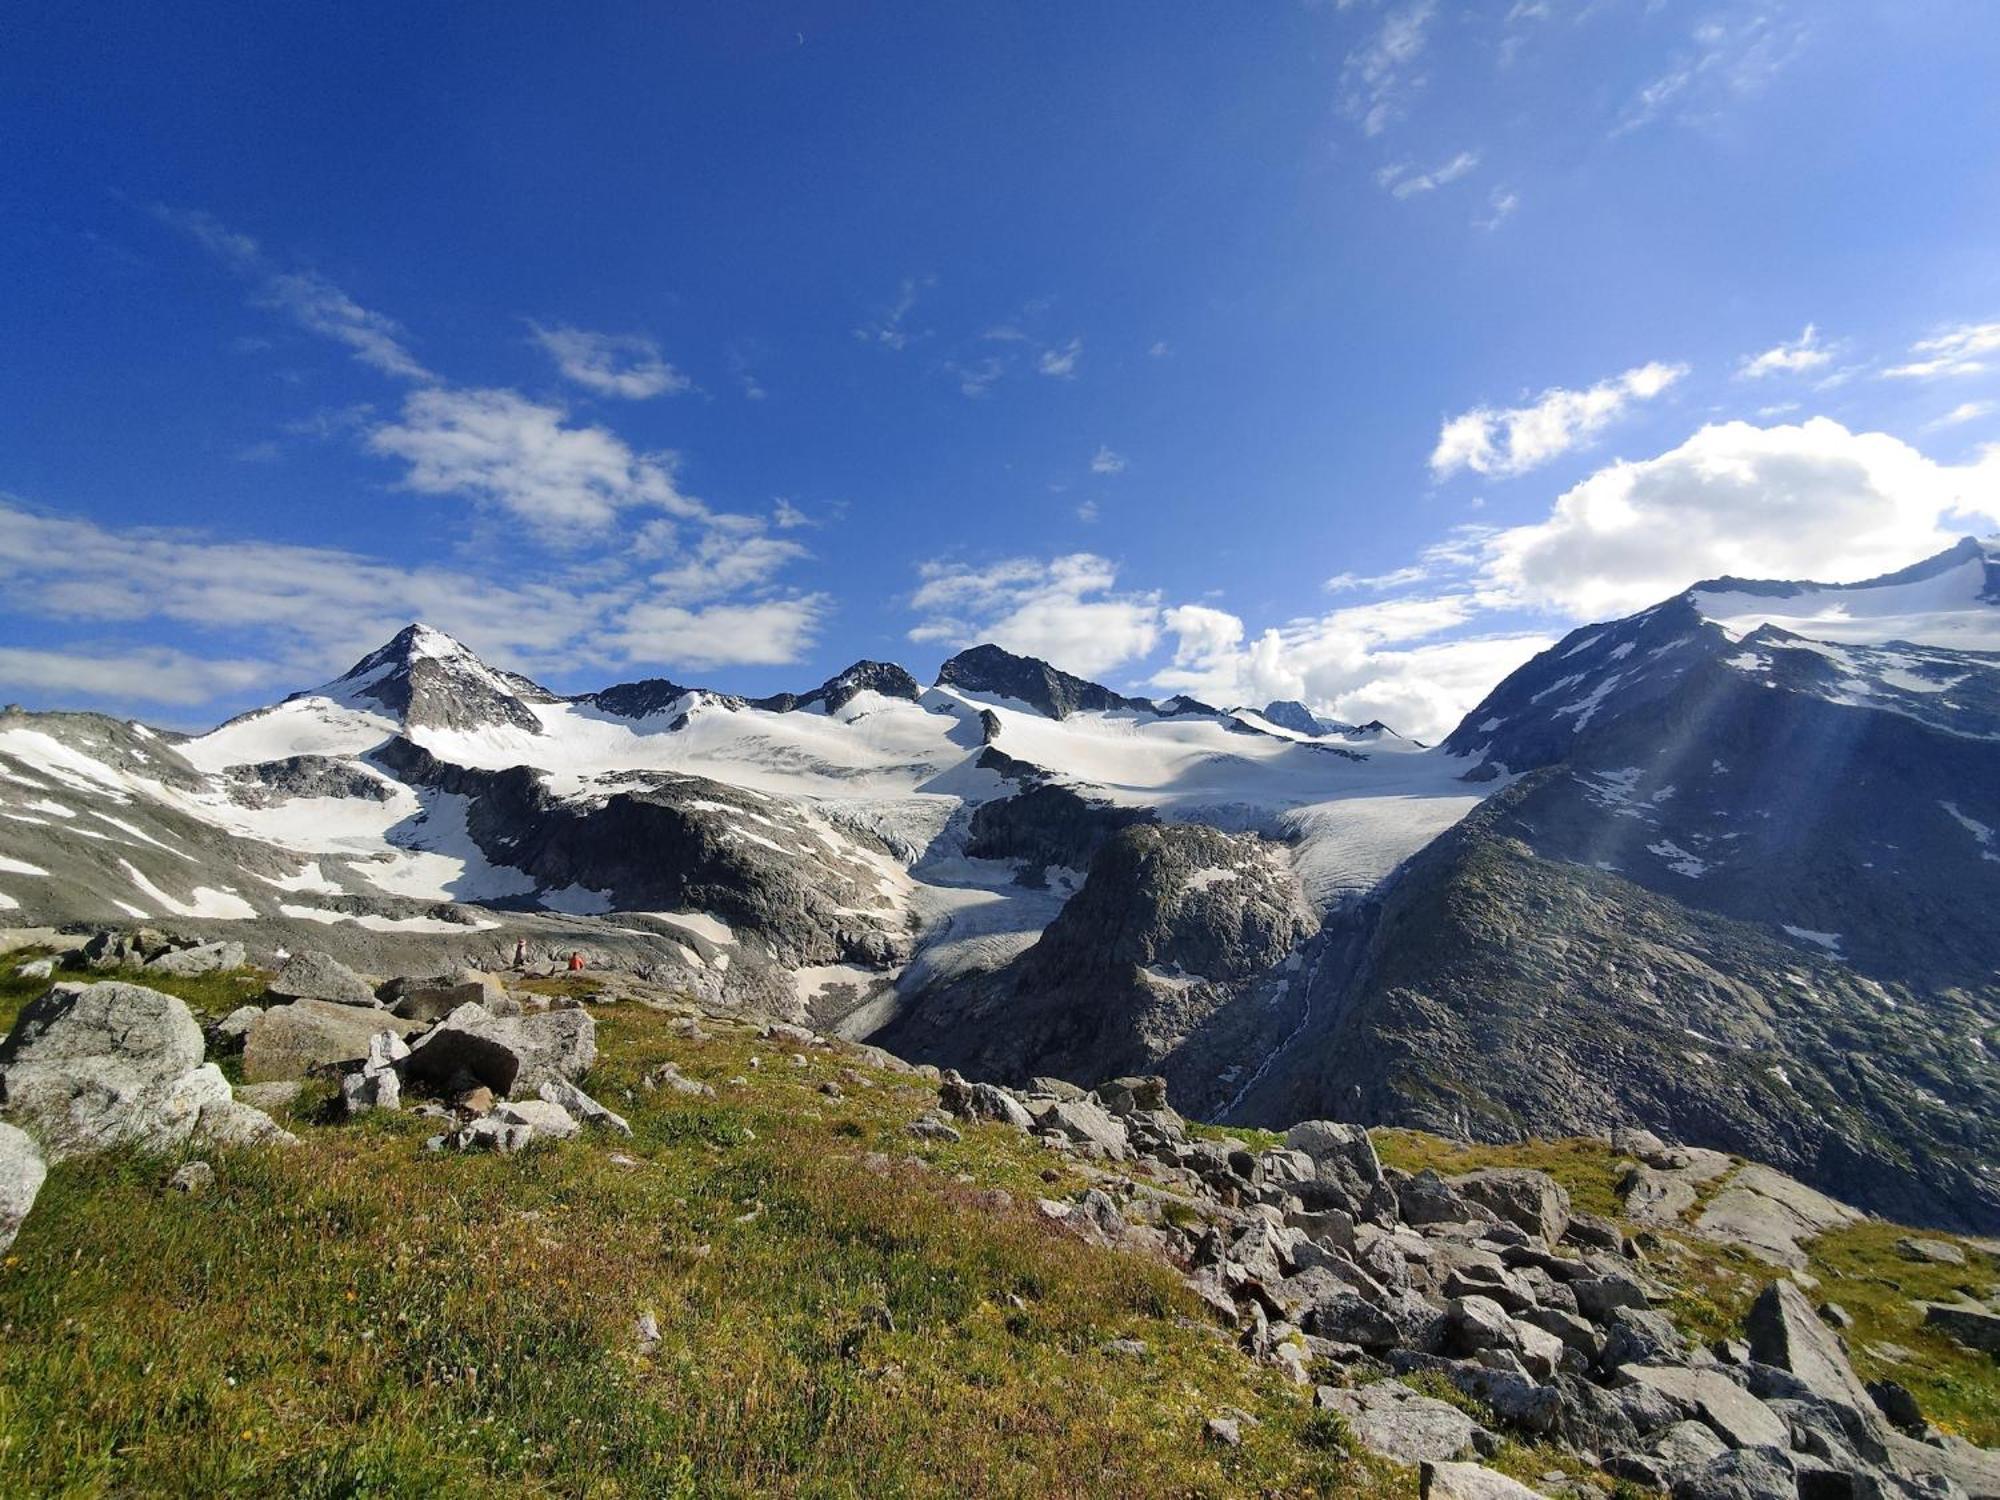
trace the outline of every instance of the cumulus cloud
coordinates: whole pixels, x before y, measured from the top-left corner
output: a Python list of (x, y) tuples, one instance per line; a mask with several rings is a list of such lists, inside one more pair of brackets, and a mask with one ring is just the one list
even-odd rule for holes
[(1547, 633), (1521, 632), (1443, 639), (1473, 617), (1477, 604), (1468, 597), (1437, 596), (1394, 600), (1342, 609), (1266, 629), (1252, 638), (1238, 618), (1224, 611), (1194, 606), (1168, 610), (1164, 619), (1176, 638), (1172, 664), (1152, 677), (1153, 686), (1225, 705), (1260, 705), (1275, 699), (1296, 699), (1339, 721), (1359, 723), (1379, 719), (1406, 734), (1427, 740), (1439, 739), (1501, 678), (1550, 642)]
[(1894, 570), (1946, 546), (1968, 530), (1994, 528), (2000, 455), (1990, 450), (1979, 464), (1961, 469), (1940, 465), (1896, 438), (1880, 433), (1854, 433), (1828, 418), (1763, 429), (1741, 421), (1705, 426), (1677, 448), (1649, 460), (1612, 463), (1561, 495), (1544, 521), (1495, 533), (1484, 542), (1483, 583), (1510, 602), (1553, 609), (1575, 619), (1600, 619), (1645, 607), (1707, 577), (1724, 575), (1847, 581)]
[(563, 377), (599, 395), (637, 400), (692, 390), (692, 382), (664, 360), (655, 341), (642, 335), (593, 332), (567, 326), (545, 327), (531, 323), (532, 338), (555, 363)]
[(1927, 378), (1977, 375), (1989, 370), (1989, 356), (2000, 355), (2000, 321), (1980, 324), (1962, 324), (1913, 344), (1910, 349), (1911, 360), (1883, 372), (1888, 376), (1898, 378)]
[(1104, 475), (1111, 475), (1123, 472), (1127, 466), (1127, 460), (1107, 446), (1100, 446), (1090, 462), (1090, 469), (1093, 474)]
[(1526, 473), (1595, 438), (1635, 403), (1655, 398), (1687, 373), (1686, 365), (1649, 362), (1580, 391), (1551, 387), (1526, 406), (1498, 410), (1482, 406), (1445, 420), (1429, 462), (1433, 473), (1442, 479), (1462, 469), (1493, 477)]
[(695, 518), (706, 509), (678, 492), (666, 455), (640, 455), (608, 428), (570, 424), (562, 407), (536, 402), (508, 389), (436, 389), (415, 391), (406, 398), (399, 422), (378, 427), (366, 440), (371, 451), (407, 463), (404, 487), (423, 494), (466, 496), (517, 517), (554, 542), (578, 541), (604, 531), (622, 510), (641, 506)]
[(1799, 374), (1825, 366), (1832, 358), (1831, 352), (1818, 343), (1816, 325), (1808, 323), (1797, 340), (1781, 343), (1756, 355), (1744, 357), (1739, 370), (1739, 378), (1759, 379), (1776, 374)]
[(923, 618), (908, 634), (911, 641), (963, 647), (990, 641), (1016, 653), (1039, 657), (1075, 674), (1097, 675), (1149, 653), (1160, 637), (1160, 602), (1157, 593), (1118, 592), (1116, 564), (1094, 554), (1076, 553), (1049, 559), (1016, 557), (982, 567), (932, 560), (919, 566), (920, 585), (909, 602)]

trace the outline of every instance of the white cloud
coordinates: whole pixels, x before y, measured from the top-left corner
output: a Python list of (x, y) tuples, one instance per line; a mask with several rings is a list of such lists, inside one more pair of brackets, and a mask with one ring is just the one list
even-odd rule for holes
[(1078, 520), (1087, 523), (1095, 523), (1099, 518), (1100, 512), (1098, 503), (1094, 500), (1085, 500), (1077, 506), (1075, 513)]
[(776, 665), (795, 661), (811, 648), (829, 604), (823, 594), (747, 603), (717, 604), (696, 608), (650, 600), (634, 602), (596, 642), (612, 656), (629, 661), (671, 661), (699, 668), (733, 665)]
[[(165, 528), (114, 528), (81, 518), (38, 512), (0, 497), (0, 599), (29, 603), (41, 620), (157, 635), (164, 623), (227, 642), (232, 656), (214, 659), (145, 642), (116, 648), (14, 654), (0, 660), (0, 680), (40, 688), (65, 654), (78, 662), (71, 683), (112, 697), (195, 704), (263, 684), (306, 687), (332, 676), (416, 617), (455, 634), (496, 664), (535, 673), (784, 662), (803, 654), (827, 608), (819, 594), (722, 602), (715, 595), (732, 587), (766, 587), (774, 571), (803, 554), (796, 544), (758, 536), (753, 520), (730, 518), (683, 560), (661, 539), (674, 565), (651, 579), (634, 570), (653, 550), (642, 546), (565, 565), (559, 561), (469, 571), (437, 565), (406, 567), (336, 548), (214, 538)], [(151, 692), (136, 689), (142, 669), (155, 669)], [(663, 604), (664, 580), (688, 591)]]
[(1081, 355), (1083, 344), (1081, 337), (1073, 337), (1065, 343), (1042, 350), (1037, 360), (1037, 370), (1044, 376), (1065, 379), (1073, 378)]
[(1633, 402), (1653, 399), (1687, 373), (1686, 365), (1651, 362), (1579, 391), (1557, 388), (1546, 389), (1531, 405), (1501, 410), (1479, 407), (1445, 421), (1429, 463), (1435, 475), (1445, 477), (1465, 468), (1484, 475), (1509, 476), (1527, 472), (1591, 440), (1622, 415)]
[(1343, 67), (1343, 106), (1348, 115), (1357, 121), (1366, 137), (1378, 136), (1405, 113), (1409, 96), (1422, 86), (1422, 79), (1410, 73), (1428, 45), (1428, 30), (1436, 12), (1436, 0), (1411, 0), (1393, 7), (1365, 43), (1348, 54)]
[(553, 360), (564, 377), (597, 394), (635, 400), (692, 390), (692, 382), (663, 359), (655, 341), (642, 335), (598, 333), (567, 326), (546, 327), (531, 323), (533, 339)]
[(980, 568), (958, 563), (928, 562), (919, 567), (921, 582), (910, 603), (924, 618), (908, 634), (912, 641), (962, 647), (990, 641), (1016, 653), (1036, 656), (1074, 673), (1092, 677), (1150, 652), (1160, 635), (1158, 594), (1117, 592), (1117, 566), (1096, 554), (1077, 553), (1046, 560), (1026, 557), (1008, 559)]
[(1107, 446), (1101, 445), (1091, 460), (1090, 469), (1093, 474), (1104, 475), (1113, 475), (1123, 472), (1127, 466), (1127, 460)]
[(1399, 164), (1384, 168), (1376, 174), (1378, 184), (1400, 200), (1427, 193), (1465, 177), (1477, 168), (1480, 160), (1478, 153), (1471, 151), (1461, 151), (1437, 167), (1424, 173), (1410, 173), (1407, 164)]
[(1901, 378), (1953, 377), (1979, 374), (1988, 370), (1987, 356), (2000, 354), (2000, 321), (1981, 324), (1962, 324), (1913, 344), (1909, 352), (1915, 357), (1910, 362), (1885, 370), (1887, 376)]
[(107, 652), (0, 647), (0, 687), (33, 691), (39, 705), (103, 702), (182, 705), (207, 702), (222, 696), (261, 687), (273, 680), (272, 664), (264, 661), (204, 658), (171, 648), (149, 647)]
[(709, 600), (767, 583), (786, 566), (808, 555), (806, 548), (796, 542), (760, 535), (739, 535), (729, 530), (712, 530), (673, 567), (651, 576), (652, 586), (676, 598), (691, 601)]
[(1928, 425), (1930, 429), (1941, 429), (1974, 421), (2000, 411), (2000, 404), (1993, 401), (1967, 401), (1958, 405)]
[(1818, 343), (1816, 325), (1808, 323), (1798, 339), (1788, 343), (1781, 343), (1754, 356), (1745, 356), (1738, 372), (1739, 378), (1758, 379), (1775, 374), (1798, 374), (1822, 367), (1831, 361), (1832, 353)]
[(405, 487), (420, 493), (460, 495), (496, 507), (528, 523), (550, 542), (573, 544), (605, 531), (621, 510), (634, 507), (655, 508), (688, 518), (705, 515), (704, 507), (677, 491), (666, 455), (640, 455), (606, 427), (570, 425), (562, 407), (534, 402), (512, 390), (426, 389), (408, 395), (399, 423), (378, 427), (367, 439), (372, 452), (406, 461)]
[(1607, 619), (1651, 604), (1708, 577), (1726, 575), (1848, 581), (1895, 570), (1942, 548), (1969, 529), (1992, 529), (2000, 478), (2000, 450), (1967, 468), (1944, 467), (1886, 433), (1854, 433), (1828, 418), (1815, 418), (1798, 425), (1761, 428), (1740, 421), (1704, 427), (1676, 449), (1649, 460), (1611, 463), (1561, 496), (1545, 521), (1496, 533), (1485, 540), (1482, 584), (1496, 601), (1552, 609), (1576, 619)]
[(1157, 359), (1167, 357), (1172, 351), (1166, 340), (1157, 340), (1149, 347), (1148, 352), (1149, 357)]
[(1470, 598), (1445, 596), (1396, 600), (1348, 608), (1270, 628), (1251, 639), (1234, 614), (1193, 605), (1166, 611), (1165, 620), (1176, 641), (1173, 663), (1151, 679), (1161, 691), (1185, 692), (1222, 706), (1263, 704), (1274, 699), (1296, 699), (1337, 720), (1356, 723), (1379, 719), (1406, 734), (1427, 740), (1441, 738), (1503, 676), (1549, 643), (1547, 634), (1521, 632), (1456, 639), (1437, 638), (1466, 624), (1477, 608)]
[(206, 212), (155, 207), (159, 219), (188, 235), (255, 286), (253, 299), (260, 305), (285, 313), (303, 328), (344, 345), (357, 360), (390, 376), (419, 381), (433, 378), (404, 345), (404, 332), (394, 320), (360, 305), (333, 283), (315, 271), (287, 272), (276, 269), (255, 239), (230, 230)]

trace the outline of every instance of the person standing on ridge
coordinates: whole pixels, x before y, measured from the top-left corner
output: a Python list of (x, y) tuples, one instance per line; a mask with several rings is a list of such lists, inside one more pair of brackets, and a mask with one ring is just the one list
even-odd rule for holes
[(526, 969), (528, 958), (525, 937), (517, 939), (512, 966), (516, 970)]

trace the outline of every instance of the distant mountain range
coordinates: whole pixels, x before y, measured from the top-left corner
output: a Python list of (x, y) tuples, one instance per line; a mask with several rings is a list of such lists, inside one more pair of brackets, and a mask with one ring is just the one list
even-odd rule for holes
[(330, 947), (365, 968), (579, 949), (725, 1001), (838, 1029), (989, 1076), (1163, 1074), (1194, 1113), (1257, 1124), (1323, 1114), (1494, 1139), (1641, 1124), (1691, 1143), (1742, 1151), (1900, 1218), (2000, 1230), (2000, 921), (2000, 544), (1970, 540), (1903, 572), (1847, 586), (1716, 579), (1629, 618), (1576, 631), (1504, 681), (1436, 748), (1279, 701), (1254, 710), (1130, 697), (988, 644), (951, 658), (928, 688), (894, 664), (863, 661), (808, 692), (750, 700), (652, 678), (569, 698), (490, 666), (446, 634), (414, 624), (331, 682), (192, 738), (89, 714), (0, 714), (0, 916), (13, 925), (143, 923), (244, 937), (256, 949)]

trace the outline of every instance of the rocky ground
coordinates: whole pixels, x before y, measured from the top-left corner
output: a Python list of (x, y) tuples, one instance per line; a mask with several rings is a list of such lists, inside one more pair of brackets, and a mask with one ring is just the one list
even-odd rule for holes
[(68, 956), (9, 958), (0, 985), (14, 1024), (1, 1050), (0, 1233), (15, 1239), (0, 1291), (0, 1489), (282, 1493), (623, 1493), (1396, 1494), (1503, 1496), (1669, 1491), (1678, 1497), (1999, 1494), (2000, 1411), (1995, 1264), (1990, 1245), (1893, 1229), (1768, 1168), (1646, 1135), (1489, 1149), (1320, 1121), (1233, 1135), (1183, 1121), (1157, 1078), (1003, 1088), (707, 1005), (633, 976), (362, 976), (321, 955), (299, 954), (275, 974), (238, 969), (241, 954), (107, 936)]

